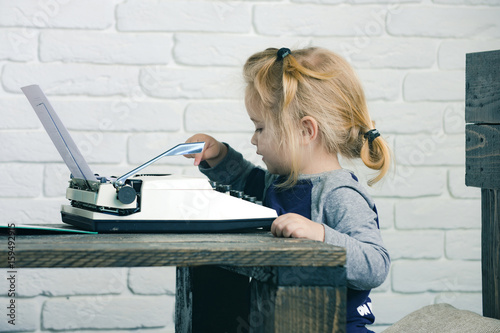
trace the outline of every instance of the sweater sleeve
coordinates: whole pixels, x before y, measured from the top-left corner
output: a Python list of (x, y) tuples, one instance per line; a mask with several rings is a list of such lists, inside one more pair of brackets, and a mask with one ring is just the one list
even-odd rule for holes
[(199, 170), (211, 180), (222, 184), (231, 185), (234, 190), (243, 191), (249, 195), (257, 197), (257, 200), (263, 200), (266, 190), (272, 183), (275, 180), (276, 176), (244, 159), (242, 155), (224, 142), (228, 149), (227, 154), (223, 160), (213, 168), (205, 162), (200, 163)]
[(334, 245), (346, 248), (346, 264), (348, 287), (360, 290), (369, 290), (382, 284), (386, 278), (389, 271), (390, 263), (389, 255), (383, 243), (377, 221), (377, 214), (362, 194), (350, 187), (340, 187), (331, 192), (323, 208), (324, 219), (326, 223), (325, 228), (325, 242)]

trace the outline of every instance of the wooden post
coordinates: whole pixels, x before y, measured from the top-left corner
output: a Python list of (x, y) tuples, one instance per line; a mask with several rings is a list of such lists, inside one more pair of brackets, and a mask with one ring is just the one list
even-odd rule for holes
[(239, 333), (345, 333), (346, 273), (344, 267), (233, 267), (199, 266), (197, 267), (177, 267), (176, 310), (176, 332), (183, 333), (201, 332), (210, 333), (234, 332)]
[(341, 267), (334, 268), (314, 267), (274, 267), (271, 272), (272, 278), (266, 281), (259, 278), (252, 279), (251, 286), (251, 301), (249, 320), (250, 333), (301, 333), (305, 332), (316, 333), (345, 333), (345, 307), (342, 305), (346, 303), (345, 269)]
[(482, 276), (483, 316), (500, 319), (500, 179), (500, 50), (494, 51), (466, 54), (466, 105), (465, 110), (466, 130), (466, 186), (481, 187), (482, 209)]

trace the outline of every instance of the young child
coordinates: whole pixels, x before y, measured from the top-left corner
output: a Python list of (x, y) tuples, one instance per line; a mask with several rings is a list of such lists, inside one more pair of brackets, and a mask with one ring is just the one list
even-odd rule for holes
[(247, 84), (245, 96), (246, 109), (255, 126), (255, 132), (251, 140), (266, 166), (267, 171), (253, 165), (228, 145), (204, 134), (195, 134), (186, 142), (207, 142), (202, 153), (186, 156), (195, 159), (194, 164), (213, 181), (232, 185), (233, 189), (240, 190), (262, 201), (264, 205), (275, 209), (279, 217), (272, 223), (271, 232), (278, 237), (306, 238), (347, 248), (347, 332), (371, 332), (364, 326), (374, 322), (369, 294), (371, 289), (383, 283), (389, 271), (390, 260), (381, 238), (377, 212), (374, 202), (358, 181), (355, 175), (339, 166), (338, 154), (348, 158), (360, 158), (368, 167), (379, 171), (375, 178), (369, 181), (370, 185), (379, 180), (387, 173), (390, 165), (390, 151), (371, 120), (361, 85), (350, 65), (342, 58), (330, 51), (318, 48), (310, 48), (293, 51), (284, 48), (264, 50), (250, 57), (244, 66), (244, 77)]

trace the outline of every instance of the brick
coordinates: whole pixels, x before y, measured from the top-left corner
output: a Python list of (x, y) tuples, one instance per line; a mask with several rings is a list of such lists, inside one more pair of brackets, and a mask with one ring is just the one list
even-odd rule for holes
[(305, 3), (322, 4), (337, 4), (345, 2), (345, 0), (293, 0), (294, 3)]
[[(377, 3), (387, 3), (391, 4), (396, 2), (399, 3), (406, 3), (419, 2), (422, 0), (403, 0), (399, 1), (393, 0), (379, 0), (375, 1), (371, 0), (354, 0), (350, 1), (340, 0), (293, 0), (293, 2), (300, 3), (308, 3), (331, 4), (335, 4), (344, 2), (356, 4), (368, 4), (376, 2)], [(394, 8), (396, 8), (396, 4), (393, 4)], [(389, 8), (392, 8), (392, 4), (391, 7)]]
[[(264, 5), (256, 5), (254, 9), (254, 25), (256, 30), (259, 34), (279, 36), (283, 35), (306, 36), (378, 36), (383, 34), (385, 30), (385, 18), (388, 11), (386, 7), (380, 6), (347, 6), (347, 7), (312, 5), (308, 4), (300, 5), (266, 4)], [(301, 19), (290, 19), (292, 17)]]
[[(428, 6), (412, 7), (400, 8), (395, 12), (387, 14), (387, 30), (391, 35), (400, 36), (446, 37), (454, 37), (459, 38), (474, 37), (479, 35), (483, 38), (495, 38), (500, 37), (500, 22), (497, 17), (500, 17), (500, 9), (496, 8), (445, 7), (437, 6), (433, 7)], [(426, 24), (421, 24), (424, 19)]]
[(413, 260), (409, 261), (400, 261), (393, 264), (392, 273), (393, 290), (397, 292), (410, 292), (414, 293), (421, 292), (440, 292), (444, 291), (449, 292), (457, 291), (468, 292), (474, 292), (481, 291), (481, 265), (480, 261), (450, 261), (440, 260), (436, 261), (420, 260)]
[(445, 235), (443, 231), (422, 231), (416, 230), (408, 231), (392, 230), (388, 230), (383, 233), (384, 242), (389, 252), (392, 261), (400, 259), (437, 259), (442, 258), (444, 254), (443, 250), (444, 246)]
[(171, 62), (171, 52), (173, 45), (172, 34), (143, 34), (121, 33), (107, 33), (87, 31), (75, 31), (53, 30), (51, 31), (42, 31), (40, 37), (40, 60), (44, 62), (52, 62), (56, 61), (71, 62), (83, 62), (105, 64), (166, 64)]
[(147, 295), (160, 295), (164, 294), (172, 296), (175, 296), (176, 286), (176, 267), (149, 267), (147, 268), (130, 268), (128, 276), (128, 285), (130, 289), (134, 294)]
[(413, 72), (408, 74), (405, 78), (403, 84), (403, 93), (405, 101), (463, 101), (465, 97), (465, 76), (464, 71), (447, 71), (429, 72)]
[[(126, 288), (126, 283), (127, 273), (125, 268), (74, 268), (70, 269), (60, 268), (28, 269), (24, 268), (20, 274), (18, 289), (18, 297), (33, 297), (41, 295), (54, 297), (59, 296), (86, 295), (91, 295), (95, 294), (102, 295), (114, 295), (123, 293)], [(0, 285), (5, 291), (7, 286), (2, 278)]]
[(405, 316), (427, 305), (433, 304), (433, 296), (428, 294), (405, 294), (393, 293), (387, 294), (377, 293), (373, 293), (369, 295), (372, 300), (372, 307), (376, 318), (376, 322), (378, 325), (383, 324), (392, 324), (403, 318)]
[[(414, 198), (426, 196), (435, 196), (443, 194), (446, 189), (446, 174), (445, 170), (438, 168), (421, 168), (412, 166), (398, 165), (394, 170), (389, 172), (380, 182), (369, 188), (370, 193), (375, 196), (403, 198)], [(398, 216), (396, 214), (396, 224), (398, 220)]]
[(448, 134), (460, 134), (465, 135), (465, 103), (461, 102), (462, 103), (447, 103), (444, 112), (443, 124), (444, 126), (444, 132)]
[(180, 130), (182, 127), (182, 115), (185, 104), (173, 101), (152, 102), (147, 100), (145, 94), (140, 91), (124, 98), (118, 98), (111, 100), (104, 100), (100, 99), (94, 100), (88, 98), (82, 99), (61, 100), (57, 99), (51, 100), (53, 106), (68, 130), (87, 131), (118, 132), (145, 132), (162, 131), (171, 132)]
[(2, 9), (0, 13), (0, 26), (20, 26), (40, 28), (66, 28), (89, 29), (105, 29), (111, 27), (114, 22), (114, 13), (115, 1), (107, 1), (105, 4), (98, 0), (91, 0), (84, 2), (60, 0), (46, 1), (41, 1), (34, 5), (33, 1), (27, 0), (21, 0), (14, 2), (6, 0), (1, 0), (0, 5)]
[(140, 83), (146, 94), (154, 97), (165, 98), (189, 98), (193, 99), (204, 98), (225, 98), (234, 99), (243, 97), (243, 80), (240, 68), (202, 68), (198, 69), (186, 68), (158, 67), (142, 69), (140, 75)]
[(474, 187), (469, 187), (465, 185), (465, 167), (461, 167), (459, 168), (451, 168), (448, 172), (448, 188), (452, 197), (462, 199), (481, 199), (481, 189)]
[[(0, 140), (6, 144), (3, 152), (0, 156), (0, 162), (63, 162), (62, 158), (48, 136), (46, 132), (14, 132), (0, 133)], [(126, 134), (121, 134), (98, 132), (72, 132), (71, 135), (78, 148), (88, 163), (119, 163), (125, 160), (126, 146)]]
[(153, 298), (136, 296), (130, 297), (109, 296), (109, 297), (96, 296), (92, 297), (83, 297), (55, 298), (47, 300), (43, 306), (42, 313), (43, 329), (64, 330), (103, 329), (127, 329), (163, 327), (171, 325), (169, 317), (164, 314), (168, 313), (172, 313), (174, 306), (174, 298), (167, 296)]
[(447, 303), (457, 308), (458, 309), (471, 311), (476, 313), (482, 315), (482, 292), (469, 292), (465, 293), (457, 292), (441, 292), (436, 295), (435, 299), (435, 303)]
[[(158, 133), (142, 133), (140, 134), (134, 134), (130, 136), (128, 146), (128, 162), (132, 165), (140, 165), (150, 160), (178, 144), (186, 141), (190, 136), (183, 133), (174, 133), (170, 134)], [(158, 168), (162, 167), (164, 169), (163, 173), (166, 173), (165, 168), (169, 169), (171, 165), (192, 165), (192, 161), (182, 156), (169, 156), (159, 160), (155, 164)], [(168, 168), (164, 166), (168, 164)]]
[(382, 102), (373, 102), (368, 105), (372, 120), (376, 121), (376, 128), (383, 134), (389, 133), (404, 134), (426, 133), (430, 134), (443, 128), (443, 115), (447, 105), (443, 103), (431, 103), (427, 102), (417, 103), (404, 103), (398, 102), (394, 103)]
[(480, 5), (496, 6), (500, 5), (500, 3), (496, 0), (434, 0), (435, 3), (449, 4), (452, 5), (467, 5), (471, 6)]
[(467, 199), (459, 200), (440, 198), (418, 198), (420, 199), (403, 200), (396, 202), (396, 228), (401, 229), (442, 229), (449, 230), (458, 228), (469, 229), (476, 229), (480, 228), (480, 214), (481, 208), (480, 201)]
[(37, 48), (38, 44), (37, 42), (38, 32), (30, 29), (4, 29), (0, 31), (0, 45), (3, 45), (0, 49), (0, 60), (23, 61), (34, 61), (37, 57)]
[(396, 158), (397, 165), (411, 165), (409, 166), (433, 165), (437, 166), (444, 165), (465, 165), (465, 137), (462, 135), (447, 135), (441, 131), (428, 135), (423, 134), (408, 136), (400, 136), (396, 138), (395, 154)]
[[(37, 301), (28, 299), (2, 297), (0, 300), (0, 306), (4, 313), (0, 322), (0, 332), (34, 332), (40, 327), (40, 309)], [(9, 318), (10, 311), (6, 308), (11, 305), (11, 299), (15, 300), (15, 318)], [(7, 296), (7, 292), (8, 288), (1, 289), (4, 290), (3, 295)], [(2, 280), (4, 280), (7, 273), (2, 274)], [(23, 275), (18, 272), (17, 277), (18, 278)], [(13, 319), (12, 324), (8, 322)]]
[(79, 64), (40, 64), (36, 63), (30, 64), (23, 64), (7, 63), (4, 67), (2, 78), (2, 82), (6, 91), (16, 93), (21, 93), (20, 88), (27, 85), (36, 84), (40, 85), (49, 98), (53, 95), (92, 95), (96, 96), (113, 95), (127, 95), (136, 87), (138, 87), (138, 73), (139, 69), (129, 66), (110, 66)]
[(455, 260), (481, 260), (481, 230), (450, 230), (446, 232), (446, 238), (445, 249), (447, 258)]
[(386, 199), (376, 198), (376, 204), (377, 210), (379, 217), (379, 227), (383, 230), (391, 228), (394, 226), (394, 203), (392, 199)]
[(43, 166), (34, 164), (14, 164), (9, 163), (5, 164), (0, 164), (0, 174), (2, 174), (2, 190), (0, 193), (0, 197), (19, 197), (34, 198), (39, 196), (42, 192)]
[(71, 173), (68, 168), (63, 162), (58, 164), (44, 164), (43, 183), (43, 193), (45, 197), (53, 198), (55, 197), (64, 198), (66, 195), (66, 191), (70, 177)]
[(117, 29), (123, 31), (193, 31), (216, 32), (226, 32), (239, 33), (250, 32), (251, 28), (251, 8), (249, 4), (234, 2), (180, 1), (171, 1), (163, 2), (151, 0), (144, 1), (140, 0), (135, 0), (118, 5), (116, 14), (117, 22)]
[(117, 133), (111, 133), (99, 131), (100, 132), (74, 132), (71, 134), (81, 153), (89, 164), (100, 163), (113, 163), (118, 164), (126, 160), (127, 143), (127, 134)]
[[(18, 131), (0, 132), (0, 141), (3, 145), (2, 152), (0, 155), (0, 162), (57, 162), (62, 161), (62, 159), (45, 131), (40, 130), (36, 131)], [(33, 114), (32, 116), (36, 118)]]
[(369, 329), (373, 331), (375, 333), (381, 333), (390, 327), (390, 325), (382, 325), (374, 324), (370, 326), (369, 325)]
[(438, 41), (429, 39), (399, 38), (383, 38), (363, 36), (357, 36), (348, 42), (342, 43), (337, 47), (342, 50), (344, 55), (347, 59), (351, 60), (354, 66), (362, 68), (393, 68), (397, 69), (412, 68), (429, 68), (434, 65), (438, 46)]
[[(237, 66), (241, 68), (249, 57), (253, 54), (271, 47), (279, 48), (286, 46), (292, 49), (301, 47), (305, 47), (310, 44), (311, 38), (302, 38), (286, 37), (246, 36), (242, 39), (241, 35), (231, 34), (176, 33), (174, 37), (175, 43), (174, 52), (174, 58), (176, 63), (189, 65), (202, 66)], [(197, 45), (194, 53), (193, 45)]]
[(186, 130), (192, 132), (204, 132), (208, 131), (223, 132), (253, 132), (254, 128), (255, 128), (246, 111), (243, 101), (242, 100), (237, 102), (208, 102), (190, 103), (187, 107), (185, 113), (185, 122)]
[(0, 130), (5, 129), (38, 129), (42, 126), (38, 118), (35, 114), (28, 101), (26, 98), (15, 98), (8, 97), (4, 98), (0, 98), (0, 119), (3, 119), (0, 123)]
[(400, 98), (400, 89), (403, 78), (403, 74), (401, 71), (389, 70), (359, 70), (358, 74), (362, 83), (367, 100), (372, 101), (376, 100), (393, 101)]
[(2, 213), (2, 222), (6, 223), (25, 224), (48, 224), (61, 223), (60, 208), (61, 204), (68, 204), (68, 200), (59, 198), (57, 199), (43, 199), (37, 198), (33, 199), (21, 198), (3, 198), (0, 201), (0, 210)]
[(496, 39), (488, 39), (486, 40), (446, 40), (442, 42), (439, 48), (438, 59), (439, 68), (448, 70), (465, 69), (466, 59), (466, 54), (470, 53), (488, 51), (500, 49), (500, 40)]

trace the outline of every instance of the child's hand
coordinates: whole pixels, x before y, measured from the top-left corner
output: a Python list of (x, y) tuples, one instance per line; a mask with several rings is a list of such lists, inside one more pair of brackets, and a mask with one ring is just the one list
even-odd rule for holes
[(196, 134), (185, 141), (186, 143), (197, 142), (205, 142), (204, 148), (202, 152), (197, 154), (188, 154), (183, 156), (190, 158), (194, 158), (194, 165), (197, 166), (199, 165), (201, 161), (205, 161), (212, 167), (216, 166), (227, 154), (227, 147), (222, 143), (218, 141), (214, 138), (208, 135), (204, 134)]
[(314, 222), (298, 214), (292, 213), (288, 213), (282, 215), (275, 219), (271, 227), (272, 234), (277, 237), (285, 237), (304, 238), (323, 242), (325, 237), (325, 232), (324, 227), (322, 224)]

